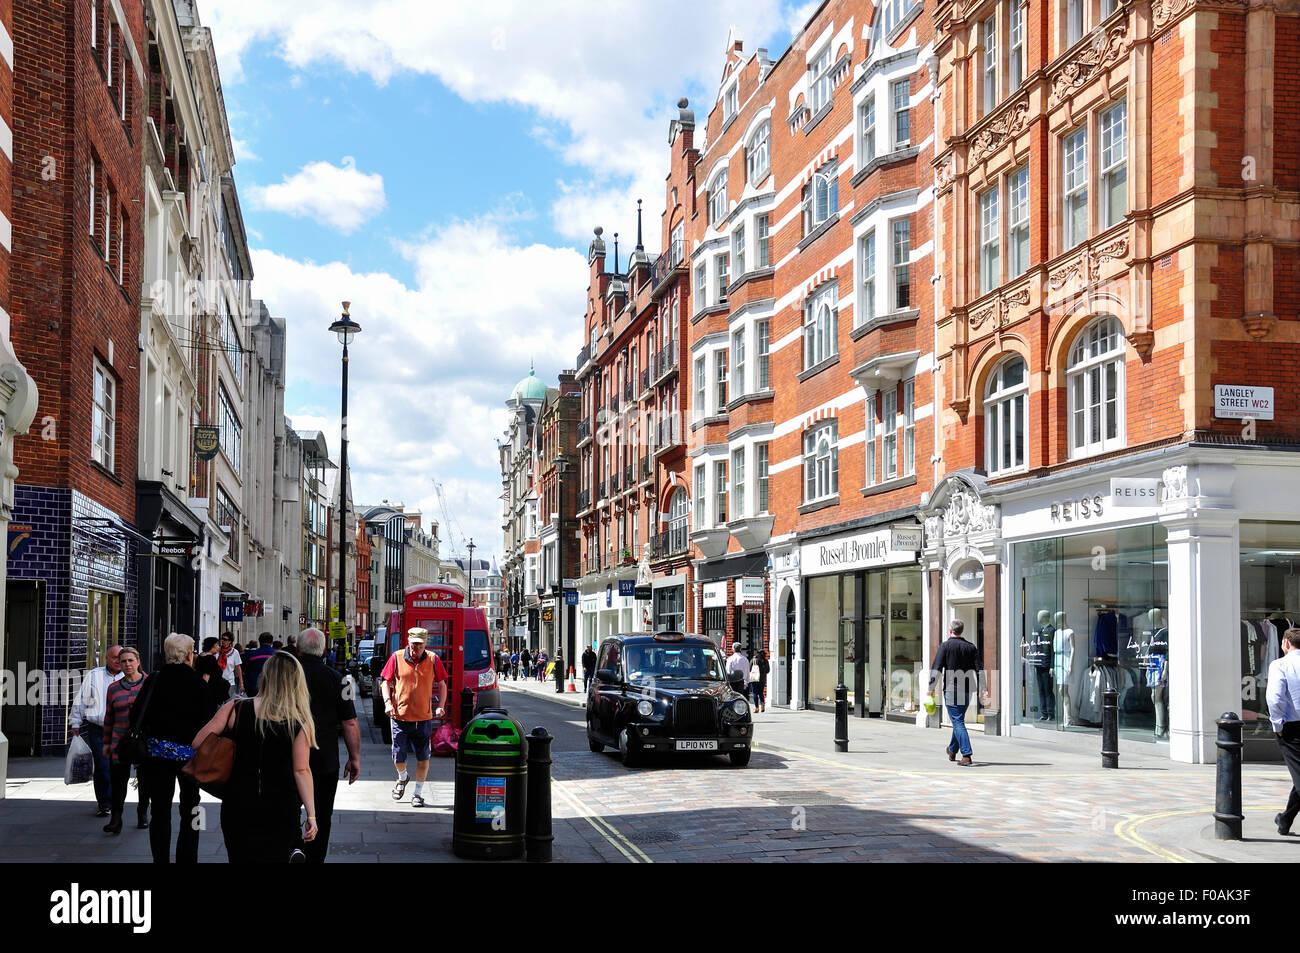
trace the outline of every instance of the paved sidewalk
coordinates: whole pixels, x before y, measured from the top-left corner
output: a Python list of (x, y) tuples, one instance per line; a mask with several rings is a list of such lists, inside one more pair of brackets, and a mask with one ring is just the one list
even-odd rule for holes
[[(1282, 764), (1243, 765), (1244, 821), (1242, 842), (1214, 841), (1215, 766), (1178, 764), (1163, 756), (1123, 753), (1119, 770), (1102, 769), (1099, 752), (1079, 751), (1054, 744), (972, 734), (976, 766), (965, 770), (949, 763), (942, 752), (949, 732), (872, 719), (849, 718), (849, 752), (834, 751), (832, 713), (771, 708), (754, 716), (756, 761), (765, 752), (784, 759), (813, 783), (799, 783), (798, 792), (811, 800), (813, 789), (875, 809), (890, 803), (912, 824), (918, 816), (934, 818), (935, 830), (952, 831), (942, 818), (943, 811), (958, 815), (956, 827), (978, 843), (1015, 840), (1016, 832), (1041, 842), (1041, 850), (1019, 853), (1022, 858), (1168, 861), (1173, 862), (1293, 862), (1300, 859), (1300, 836), (1279, 836), (1271, 820), (1286, 802), (1291, 780)], [(613, 793), (624, 777), (615, 771), (604, 785), (578, 784), (584, 803), (611, 813), (629, 810), (645, 789)], [(576, 693), (555, 694), (554, 683), (504, 682), (503, 705), (509, 707), (511, 693), (518, 692), (573, 708), (586, 707), (579, 678)], [(690, 804), (690, 792), (683, 790), (673, 799)], [(683, 785), (694, 780), (682, 773)]]

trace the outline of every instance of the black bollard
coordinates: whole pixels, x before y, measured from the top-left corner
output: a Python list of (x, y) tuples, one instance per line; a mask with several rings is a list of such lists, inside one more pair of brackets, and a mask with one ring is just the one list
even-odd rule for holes
[(1102, 691), (1103, 704), (1102, 713), (1102, 768), (1119, 768), (1118, 731), (1118, 710), (1117, 706), (1118, 692), (1112, 689)]
[(460, 697), (460, 723), (462, 730), (467, 726), (474, 714), (474, 694), (471, 688), (467, 686), (462, 689)]
[(557, 656), (556, 663), (554, 667), (555, 687), (556, 693), (564, 693), (564, 668), (562, 658)]
[(1215, 829), (1215, 840), (1241, 840), (1244, 815), (1242, 811), (1242, 779), (1241, 772), (1243, 749), (1242, 735), (1243, 723), (1236, 713), (1223, 713), (1216, 721), (1218, 728), (1217, 740)]
[(551, 744), (554, 738), (541, 726), (536, 726), (528, 737), (527, 774), (527, 811), (525, 829), (526, 857), (528, 861), (551, 862), (553, 840), (551, 790)]
[(843, 752), (848, 750), (848, 714), (847, 687), (841, 682), (835, 688), (835, 747), (837, 751)]

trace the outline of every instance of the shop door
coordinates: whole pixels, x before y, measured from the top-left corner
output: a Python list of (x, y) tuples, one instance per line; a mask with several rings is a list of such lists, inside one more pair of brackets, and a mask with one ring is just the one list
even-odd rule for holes
[[(965, 627), (962, 637), (975, 644), (982, 659), (984, 650), (984, 610), (982, 602), (981, 603), (955, 604), (951, 606), (951, 619), (962, 621)], [(965, 720), (968, 726), (977, 723), (982, 723), (983, 717), (981, 700), (978, 695), (972, 699), (967, 711)], [(945, 707), (940, 703), (942, 725), (950, 727), (951, 721)], [(936, 684), (936, 699), (938, 702), (942, 687)], [(945, 640), (947, 637), (947, 627), (945, 627)]]
[[(3, 664), (6, 671), (17, 673), (20, 662), (27, 672), (44, 669), (43, 646), (44, 585), (38, 581), (10, 580), (6, 588), (6, 632)], [(21, 704), (5, 704), (0, 710), (0, 728), (9, 740), (11, 756), (34, 756), (40, 754), (40, 706)], [(20, 690), (25, 690), (26, 679), (18, 683)]]
[(779, 644), (779, 663), (782, 667), (784, 682), (784, 693), (783, 700), (786, 705), (792, 706), (793, 700), (792, 690), (793, 686), (793, 651), (795, 635), (795, 603), (793, 592), (787, 595), (784, 617), (784, 632)]

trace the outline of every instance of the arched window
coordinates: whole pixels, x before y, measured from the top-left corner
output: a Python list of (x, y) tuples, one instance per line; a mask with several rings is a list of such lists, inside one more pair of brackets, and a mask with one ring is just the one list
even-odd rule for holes
[(804, 234), (810, 234), (838, 211), (838, 167), (833, 163), (817, 171), (804, 187), (803, 197)]
[(1013, 471), (1024, 467), (1026, 462), (1026, 410), (1028, 386), (1027, 370), (1024, 358), (1013, 356), (1001, 362), (990, 376), (984, 396), (986, 471), (990, 475)]
[(670, 501), (669, 512), (668, 548), (666, 552), (670, 553), (683, 552), (687, 547), (688, 521), (688, 504), (686, 491), (679, 486), (673, 494)]
[(763, 180), (768, 174), (770, 167), (770, 121), (764, 121), (758, 128), (746, 148), (747, 154), (748, 183), (755, 184)]
[(728, 208), (727, 179), (727, 171), (725, 167), (714, 179), (709, 188), (708, 195), (709, 221), (711, 225), (717, 226), (725, 219)]
[(833, 356), (838, 351), (837, 336), (837, 285), (829, 284), (824, 289), (808, 299), (804, 313), (804, 339), (805, 369), (812, 368)]
[(837, 421), (832, 420), (806, 432), (804, 436), (804, 455), (805, 503), (830, 497), (838, 493), (838, 454)]
[(1084, 456), (1123, 447), (1125, 438), (1124, 403), (1124, 339), (1120, 322), (1108, 314), (1096, 320), (1079, 334), (1070, 352), (1067, 369), (1069, 448), (1071, 457)]

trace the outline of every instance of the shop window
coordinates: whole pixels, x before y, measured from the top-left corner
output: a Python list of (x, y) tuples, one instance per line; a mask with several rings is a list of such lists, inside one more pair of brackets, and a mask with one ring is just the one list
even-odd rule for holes
[(1025, 466), (1026, 406), (1028, 388), (1027, 370), (1024, 360), (1018, 356), (1013, 356), (999, 364), (990, 376), (984, 397), (985, 433), (985, 464), (989, 476), (1015, 471)]
[(1070, 456), (1074, 458), (1116, 449), (1124, 446), (1124, 339), (1119, 321), (1112, 316), (1102, 316), (1082, 331), (1071, 350), (1067, 373)]
[[(1165, 528), (1157, 524), (1042, 539), (1016, 544), (1013, 549), (1015, 603), (1012, 624), (1017, 643), (1015, 722), (1062, 731), (1097, 732), (1101, 726), (1101, 692), (1113, 688), (1118, 694), (1120, 737), (1135, 740), (1167, 740), (1169, 663), (1168, 606), (1168, 566)], [(1072, 504), (1083, 508), (1085, 499)]]
[(1266, 698), (1269, 663), (1282, 656), (1281, 640), (1288, 628), (1300, 626), (1300, 524), (1241, 521), (1240, 526), (1240, 638), (1242, 718), (1245, 723), (1246, 758), (1252, 760), (1261, 755), (1264, 761), (1277, 756)]

